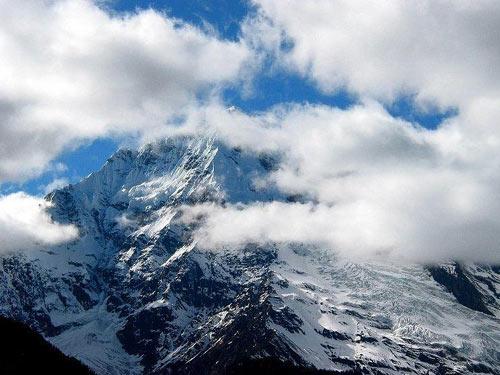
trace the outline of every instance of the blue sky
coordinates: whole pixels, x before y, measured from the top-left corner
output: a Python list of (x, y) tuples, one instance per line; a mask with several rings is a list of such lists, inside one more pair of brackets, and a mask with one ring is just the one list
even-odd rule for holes
[(226, 39), (235, 40), (239, 38), (241, 23), (250, 11), (252, 11), (252, 7), (246, 0), (213, 0), (209, 1), (197, 0), (192, 0), (188, 1), (182, 0), (112, 0), (108, 5), (113, 11), (124, 12), (129, 12), (137, 10), (151, 8), (165, 12), (170, 16), (181, 19), (189, 23), (197, 26), (203, 28), (209, 25), (215, 29), (219, 35)]
[[(323, 93), (313, 82), (297, 73), (277, 68), (268, 61), (253, 79), (251, 93), (242, 94), (242, 90), (239, 86), (225, 89), (222, 95), (227, 106), (233, 105), (248, 113), (264, 111), (275, 105), (285, 103), (303, 103), (322, 104), (345, 109), (357, 102), (356, 95), (343, 90), (337, 90), (333, 93)], [(177, 18), (212, 33), (215, 32), (219, 38), (232, 41), (239, 41), (241, 34), (241, 24), (247, 16), (256, 10), (245, 0), (213, 0), (209, 1), (197, 0), (190, 1), (178, 0), (113, 0), (104, 3), (104, 7), (111, 13), (135, 12), (150, 8), (165, 12), (171, 17)], [(45, 186), (54, 180), (59, 179), (73, 183), (99, 168), (120, 146), (120, 141), (112, 138), (99, 138), (82, 144), (74, 149), (67, 150), (53, 161), (53, 165), (63, 165), (65, 168), (52, 168), (38, 177), (21, 183), (5, 183), (0, 186), (0, 192), (7, 193), (22, 190), (35, 195), (43, 194)], [(417, 108), (411, 96), (404, 96), (386, 107), (390, 114), (431, 129), (436, 129), (443, 120), (458, 113), (455, 109), (440, 110), (436, 109), (423, 111)]]

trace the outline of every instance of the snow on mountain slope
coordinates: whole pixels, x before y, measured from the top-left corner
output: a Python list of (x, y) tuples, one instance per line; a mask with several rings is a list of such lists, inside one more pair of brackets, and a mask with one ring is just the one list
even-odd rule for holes
[[(428, 272), (420, 266), (402, 266), (382, 264), (352, 264), (332, 259), (329, 253), (314, 252), (303, 255), (292, 250), (284, 253), (286, 261), (276, 267), (277, 273), (287, 282), (281, 289), (282, 305), (292, 309), (303, 322), (302, 327), (303, 332), (284, 332), (304, 353), (316, 367), (328, 368), (333, 355), (362, 360), (386, 373), (421, 372), (426, 368), (432, 371), (436, 363), (467, 373), (471, 372), (472, 365), (483, 361), (498, 366), (498, 342), (500, 335), (498, 320), (486, 318), (483, 314), (464, 307), (430, 278)], [(303, 337), (315, 338), (300, 345)], [(343, 360), (338, 363), (339, 369), (346, 366)], [(303, 257), (307, 255), (308, 261), (304, 262)], [(323, 339), (313, 333), (323, 335)], [(331, 337), (336, 339), (332, 345)], [(310, 267), (304, 269), (304, 263)], [(469, 367), (463, 362), (469, 362)]]
[[(59, 222), (76, 224), (81, 237), (69, 244), (47, 247), (23, 254), (4, 255), (0, 260), (0, 313), (28, 323), (64, 352), (77, 357), (100, 374), (177, 373), (220, 373), (247, 359), (270, 357), (299, 366), (332, 370), (390, 374), (409, 373), (497, 373), (500, 366), (500, 322), (498, 318), (498, 267), (462, 265), (427, 268), (419, 265), (353, 264), (336, 258), (331, 251), (298, 244), (270, 244), (264, 247), (249, 245), (242, 250), (209, 251), (198, 248), (193, 239), (193, 226), (178, 220), (182, 205), (209, 202), (217, 204), (280, 200), (288, 198), (271, 187), (263, 187), (256, 182), (276, 167), (278, 160), (271, 155), (256, 155), (230, 148), (209, 137), (169, 139), (148, 145), (137, 151), (119, 150), (102, 168), (79, 183), (47, 195), (54, 205), (50, 213)], [(484, 305), (467, 303), (472, 289), (463, 288), (465, 278), (474, 287), (473, 300)], [(459, 283), (447, 276), (457, 269), (463, 270)]]

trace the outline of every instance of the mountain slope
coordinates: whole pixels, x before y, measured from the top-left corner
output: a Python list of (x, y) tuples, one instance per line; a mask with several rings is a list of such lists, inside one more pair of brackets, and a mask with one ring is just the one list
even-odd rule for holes
[(29, 323), (66, 354), (77, 357), (99, 374), (230, 373), (243, 366), (268, 366), (301, 369), (323, 369), (332, 372), (386, 374), (414, 373), (499, 373), (500, 322), (498, 318), (498, 269), (461, 264), (486, 310), (474, 309), (454, 292), (458, 289), (438, 276), (439, 272), (421, 265), (355, 264), (337, 258), (331, 250), (293, 243), (258, 246), (250, 244), (243, 249), (205, 250), (198, 247), (193, 237), (196, 224), (187, 224), (178, 219), (183, 205), (211, 202), (216, 205), (292, 199), (272, 188), (256, 183), (277, 167), (279, 160), (271, 155), (254, 155), (238, 149), (231, 149), (211, 138), (175, 138), (148, 145), (138, 151), (119, 150), (102, 168), (79, 183), (47, 195), (52, 204), (51, 214), (56, 221), (77, 225), (81, 237), (71, 243), (22, 254), (3, 255), (0, 259), (0, 314)]

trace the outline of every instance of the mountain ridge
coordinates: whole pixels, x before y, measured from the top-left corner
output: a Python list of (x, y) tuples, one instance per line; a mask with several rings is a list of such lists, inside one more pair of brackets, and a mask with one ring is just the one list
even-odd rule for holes
[(77, 184), (52, 192), (45, 198), (53, 204), (50, 213), (55, 221), (76, 226), (80, 234), (76, 240), (64, 245), (42, 247), (30, 253), (0, 256), (0, 314), (27, 322), (66, 354), (77, 357), (99, 374), (222, 373), (232, 371), (238, 364), (270, 360), (306, 370), (315, 368), (339, 373), (356, 371), (371, 374), (422, 373), (498, 373), (500, 358), (496, 349), (500, 343), (497, 290), (499, 277), (493, 266), (456, 265), (473, 286), (488, 313), (474, 310), (461, 303), (450, 283), (432, 273), (454, 272), (448, 265), (436, 266), (435, 271), (421, 265), (359, 264), (340, 259), (330, 250), (304, 244), (248, 244), (242, 249), (207, 250), (198, 247), (193, 236), (196, 224), (179, 221), (182, 206), (209, 202), (215, 204), (287, 201), (290, 197), (271, 186), (263, 187), (254, 183), (279, 167), (279, 159), (267, 154), (254, 154), (238, 148), (231, 148), (212, 137), (181, 137), (162, 140), (136, 150), (118, 150), (102, 168)]

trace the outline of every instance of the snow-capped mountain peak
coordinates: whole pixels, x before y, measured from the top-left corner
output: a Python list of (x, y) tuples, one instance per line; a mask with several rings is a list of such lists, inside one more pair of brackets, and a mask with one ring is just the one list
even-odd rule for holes
[(499, 271), (496, 267), (456, 264), (428, 267), (420, 265), (358, 264), (338, 259), (333, 251), (303, 244), (285, 243), (212, 251), (200, 247), (193, 239), (194, 225), (179, 220), (183, 206), (209, 202), (216, 205), (276, 201), (285, 201), (287, 196), (273, 187), (256, 183), (277, 168), (278, 160), (271, 155), (256, 154), (226, 146), (214, 137), (182, 137), (162, 140), (145, 146), (139, 150), (120, 150), (111, 157), (101, 169), (74, 185), (53, 192), (45, 198), (52, 202), (51, 214), (55, 221), (77, 225), (80, 235), (77, 240), (60, 246), (44, 247), (30, 253), (4, 255), (0, 260), (0, 310), (2, 314), (25, 321), (65, 353), (76, 357), (100, 374), (177, 373), (228, 373), (244, 362), (268, 358), (295, 366), (337, 371), (382, 374), (495, 372), (499, 367), (500, 326), (498, 297)]

